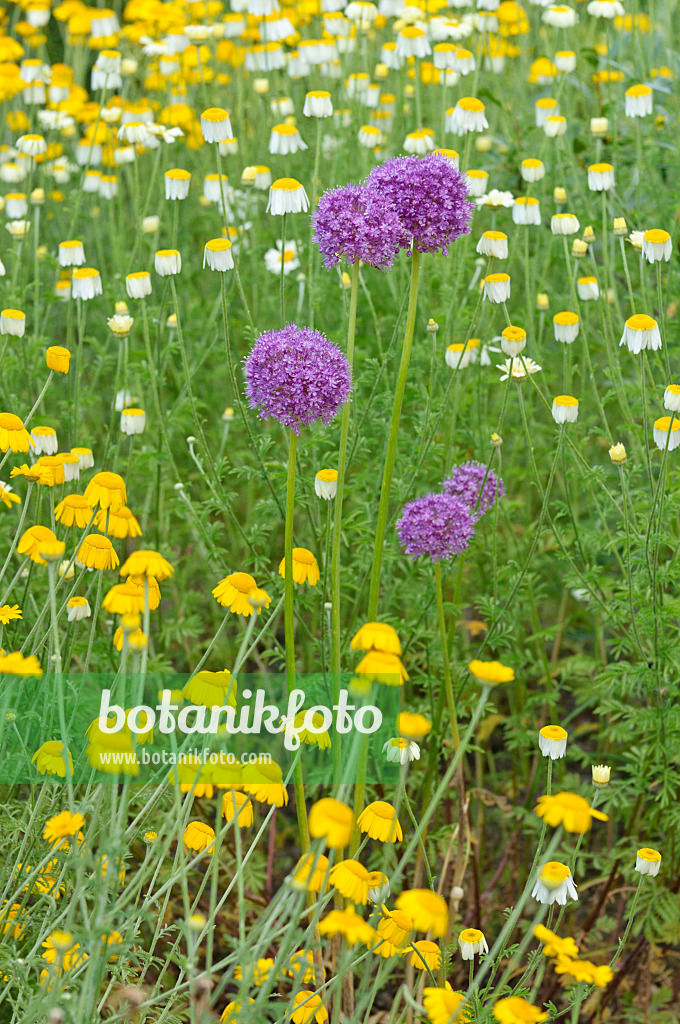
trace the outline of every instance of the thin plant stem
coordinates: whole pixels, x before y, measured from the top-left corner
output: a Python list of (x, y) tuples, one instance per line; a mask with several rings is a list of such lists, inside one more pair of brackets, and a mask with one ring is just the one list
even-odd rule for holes
[(399, 426), (413, 339), (417, 306), (420, 262), (420, 254), (414, 243), (412, 250), (412, 257), (409, 302), (401, 360), (395, 393), (383, 474), (371, 574), (368, 613), (368, 620), (373, 621), (376, 617), (379, 598), (380, 579), (385, 535), (388, 515), (390, 493), (397, 446)]
[[(291, 429), (289, 441), (289, 453), (287, 479), (287, 494), (285, 528), (284, 564), (284, 610), (285, 652), (288, 696), (295, 689), (296, 681), (294, 638), (293, 552), (293, 532), (297, 436)], [(310, 842), (301, 762), (298, 758), (295, 765), (294, 782), (297, 817), (301, 849), (304, 854), (309, 848)]]

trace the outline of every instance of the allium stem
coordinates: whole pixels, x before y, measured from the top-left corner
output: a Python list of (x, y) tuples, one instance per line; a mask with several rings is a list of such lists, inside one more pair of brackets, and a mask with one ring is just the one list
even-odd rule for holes
[(381, 566), (389, 503), (389, 499), (397, 444), (399, 424), (412, 346), (417, 305), (420, 262), (420, 253), (413, 245), (409, 302), (403, 348), (396, 388), (384, 468), (374, 550), (369, 597), (368, 620), (373, 621), (376, 617), (379, 595)]
[(444, 686), (448, 709), (450, 714), (454, 751), (458, 750), (460, 743), (458, 724), (453, 693), (449, 658), (447, 634), (444, 612), (441, 565), (439, 561), (434, 563), (438, 619), (442, 651)]
[[(289, 436), (290, 440), (287, 479), (287, 492), (284, 552), (284, 602), (285, 648), (287, 683), (287, 690), (289, 695), (295, 687), (294, 613), (293, 592), (293, 529), (297, 436), (291, 429)], [(309, 849), (310, 842), (301, 762), (298, 758), (295, 765), (294, 780), (297, 819), (300, 837), (300, 845), (303, 853)]]
[[(344, 405), (342, 417), (337, 469), (338, 473), (332, 541), (331, 572), (331, 628), (332, 634), (331, 669), (334, 703), (339, 700), (340, 688), (340, 551), (342, 528), (342, 505), (347, 459), (348, 438), (350, 414), (350, 402)], [(357, 257), (353, 263), (348, 324), (347, 348), (346, 356), (351, 370), (353, 366), (354, 345), (356, 324), (360, 262)], [(338, 781), (342, 762), (340, 736), (336, 734), (333, 740), (334, 768), (334, 782)]]

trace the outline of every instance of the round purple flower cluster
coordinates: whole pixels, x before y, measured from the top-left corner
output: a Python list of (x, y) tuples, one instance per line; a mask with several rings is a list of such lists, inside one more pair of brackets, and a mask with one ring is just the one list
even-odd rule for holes
[(352, 385), (350, 366), (344, 354), (320, 332), (291, 323), (281, 329), (263, 333), (257, 339), (244, 364), (246, 380), (246, 392), (251, 408), (257, 409), (261, 419), (273, 417), (296, 434), (300, 434), (300, 429), (318, 420), (327, 425), (349, 399)]
[(384, 269), (392, 265), (400, 249), (409, 245), (405, 229), (397, 213), (377, 189), (355, 184), (345, 186), (326, 191), (319, 200), (318, 206), (313, 216), (314, 238), (324, 259), (324, 266), (329, 269), (333, 267), (342, 259), (352, 264), (357, 259), (368, 265)]
[(468, 505), (458, 497), (444, 493), (431, 493), (407, 503), (397, 524), (400, 542), (406, 553), (414, 559), (424, 554), (434, 562), (453, 558), (465, 551), (469, 545), (475, 532), (475, 519)]
[(467, 197), (468, 187), (464, 178), (447, 157), (433, 153), (421, 158), (415, 155), (392, 158), (370, 171), (366, 184), (379, 190), (384, 199), (389, 202), (399, 217), (409, 237), (418, 251), (434, 253), (440, 251), (447, 256), (449, 246), (460, 236), (469, 232), (474, 205)]
[(469, 461), (453, 468), (451, 476), (442, 482), (442, 488), (445, 493), (458, 497), (466, 503), (476, 518), (480, 518), (500, 499), (504, 492), (503, 481), (489, 468), (487, 476), (487, 468), (484, 464), (474, 461)]

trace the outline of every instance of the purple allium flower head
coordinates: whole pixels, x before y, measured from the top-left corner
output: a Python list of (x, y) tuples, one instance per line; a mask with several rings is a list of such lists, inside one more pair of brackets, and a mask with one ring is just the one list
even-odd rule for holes
[(397, 525), (401, 546), (415, 560), (418, 556), (426, 555), (434, 562), (455, 557), (466, 550), (475, 532), (475, 519), (468, 505), (455, 496), (440, 492), (428, 494), (405, 505)]
[(366, 264), (385, 269), (393, 263), (400, 249), (410, 245), (410, 240), (397, 212), (377, 189), (355, 184), (345, 186), (326, 191), (320, 199), (313, 217), (315, 240), (324, 259), (324, 266), (329, 269), (336, 265), (341, 259), (352, 264), (357, 258)]
[(433, 153), (422, 157), (415, 155), (392, 158), (370, 171), (366, 184), (377, 188), (392, 205), (419, 252), (441, 252), (447, 256), (449, 246), (461, 235), (469, 232), (474, 204), (467, 199), (468, 186), (464, 178), (445, 156)]
[(320, 332), (291, 323), (281, 329), (263, 333), (256, 340), (244, 364), (246, 380), (246, 393), (252, 409), (257, 409), (261, 419), (272, 417), (298, 435), (302, 426), (320, 420), (327, 425), (349, 398), (352, 386), (350, 366), (344, 354)]
[(451, 476), (442, 482), (442, 487), (445, 493), (456, 496), (465, 502), (473, 512), (476, 518), (480, 518), (487, 511), (500, 499), (504, 492), (503, 482), (490, 468), (487, 475), (487, 468), (484, 464), (474, 461), (469, 461), (453, 468)]

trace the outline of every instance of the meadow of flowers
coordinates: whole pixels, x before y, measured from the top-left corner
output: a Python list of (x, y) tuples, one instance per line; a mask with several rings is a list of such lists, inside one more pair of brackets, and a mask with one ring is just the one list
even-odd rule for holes
[[(15, 1024), (118, 1022), (320, 1024), (677, 1022), (680, 1017), (680, 590), (678, 586), (680, 391), (677, 294), (678, 126), (677, 0), (469, 0), (132, 0), (109, 9), (75, 0), (6, 0), (0, 12), (0, 477), (0, 1021)], [(267, 732), (244, 732), (250, 695), (263, 686), (277, 703)]]

